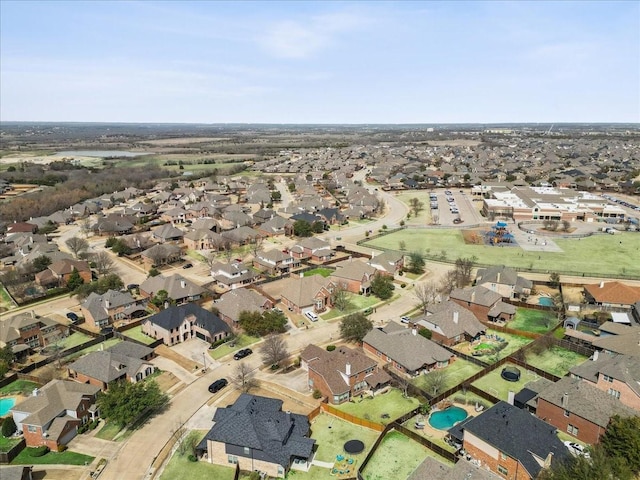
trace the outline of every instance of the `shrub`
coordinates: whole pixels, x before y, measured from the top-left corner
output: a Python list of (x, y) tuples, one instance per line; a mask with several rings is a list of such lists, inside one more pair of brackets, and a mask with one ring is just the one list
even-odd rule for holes
[(9, 437), (14, 434), (17, 428), (15, 423), (13, 419), (13, 417), (7, 417), (2, 424), (1, 431), (1, 432), (4, 437)]
[(60, 453), (66, 451), (68, 447), (65, 445), (59, 445), (57, 448), (57, 452)]
[(402, 283), (401, 286), (401, 288), (405, 288), (406, 287), (406, 283)]
[(313, 395), (312, 395), (314, 399), (320, 399), (322, 397), (322, 393), (317, 389), (316, 388), (313, 392)]
[(43, 456), (49, 452), (49, 447), (42, 445), (44, 446), (34, 447), (29, 447), (25, 450), (27, 450), (27, 455), (31, 456), (32, 457), (39, 457)]
[(189, 455), (187, 456), (189, 457), (187, 457), (190, 462), (197, 462), (197, 459), (195, 455), (191, 454)]
[(326, 348), (326, 350), (330, 352), (335, 350), (336, 348), (336, 346), (334, 345), (328, 345)]

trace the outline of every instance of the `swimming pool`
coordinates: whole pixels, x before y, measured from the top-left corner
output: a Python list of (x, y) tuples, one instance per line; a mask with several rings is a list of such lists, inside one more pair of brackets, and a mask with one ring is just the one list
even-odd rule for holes
[(14, 397), (7, 397), (3, 398), (0, 398), (0, 417), (1, 417), (7, 414), (10, 409), (14, 406), (16, 402), (16, 398)]
[(452, 406), (444, 410), (432, 413), (429, 418), (429, 424), (433, 427), (440, 430), (447, 430), (459, 422), (467, 418), (468, 414), (465, 410), (459, 407)]
[(544, 306), (553, 306), (554, 304), (553, 299), (549, 297), (539, 297), (538, 300), (538, 304)]

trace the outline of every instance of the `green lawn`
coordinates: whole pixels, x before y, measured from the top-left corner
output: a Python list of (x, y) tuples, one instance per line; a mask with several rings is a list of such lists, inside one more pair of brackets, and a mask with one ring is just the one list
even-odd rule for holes
[(67, 450), (63, 452), (50, 452), (40, 457), (33, 457), (29, 455), (30, 448), (26, 448), (10, 463), (16, 465), (33, 465), (52, 464), (75, 465), (87, 465), (94, 461), (94, 457)]
[(331, 275), (334, 271), (334, 270), (326, 268), (317, 268), (307, 271), (303, 274), (305, 277), (315, 275), (320, 275), (324, 277), (327, 277)]
[[(259, 341), (261, 338), (253, 337), (249, 336), (245, 334), (240, 334), (235, 340), (231, 341), (219, 346), (213, 350), (209, 350), (209, 353), (212, 358), (217, 360), (233, 352), (251, 345)], [(230, 344), (234, 344), (234, 347), (230, 346)]]
[(102, 427), (95, 435), (98, 438), (105, 440), (113, 440), (116, 435), (121, 431), (121, 427), (116, 423), (106, 422)]
[[(416, 399), (412, 397), (404, 398), (400, 389), (393, 389), (386, 393), (377, 395), (372, 399), (368, 396), (361, 400), (357, 396), (354, 402), (349, 402), (333, 406), (336, 408), (351, 415), (378, 423), (385, 424), (411, 411), (419, 406), (420, 402)], [(389, 414), (389, 419), (382, 419), (381, 414)]]
[(105, 350), (114, 345), (121, 342), (122, 340), (116, 338), (113, 338), (89, 347), (82, 350), (66, 357), (64, 357), (64, 361), (70, 361), (74, 359), (78, 358), (86, 354), (94, 351)]
[(524, 346), (532, 342), (533, 340), (526, 337), (500, 332), (491, 329), (487, 329), (486, 334), (491, 335), (496, 335), (504, 339), (508, 342), (507, 346), (496, 355), (487, 355), (479, 357), (482, 361), (493, 363), (493, 362), (506, 357), (510, 355)]
[(517, 308), (516, 314), (513, 320), (507, 323), (507, 327), (513, 329), (535, 333), (545, 333), (550, 330), (556, 325), (558, 321), (556, 316), (553, 312), (547, 311), (523, 308)]
[(156, 341), (155, 339), (146, 335), (142, 332), (142, 328), (140, 325), (121, 333), (128, 337), (144, 343), (148, 345)]
[(529, 351), (526, 356), (527, 362), (534, 366), (543, 370), (561, 377), (567, 374), (570, 368), (586, 361), (588, 357), (576, 353), (557, 346), (554, 346), (549, 349), (539, 354)]
[[(507, 363), (472, 383), (473, 385), (502, 400), (508, 401), (508, 391), (518, 392), (530, 382), (539, 379), (536, 374), (510, 363)], [(501, 372), (503, 368), (509, 366), (519, 368), (521, 375), (520, 380), (516, 382), (511, 382), (506, 380), (501, 377)]]
[(5, 452), (9, 451), (12, 447), (19, 443), (22, 439), (22, 437), (13, 437), (9, 438), (5, 437), (1, 434), (0, 435), (0, 452)]
[[(380, 432), (360, 426), (351, 423), (326, 413), (322, 413), (313, 419), (311, 426), (311, 438), (315, 439), (318, 447), (315, 458), (321, 461), (327, 462), (331, 462), (335, 461), (338, 454), (344, 455), (344, 443), (351, 439), (358, 439), (364, 442), (366, 448), (362, 453), (352, 456), (358, 465), (362, 462), (378, 437)], [(326, 469), (325, 474), (330, 473)]]
[(4, 286), (3, 286), (1, 287), (0, 288), (0, 306), (8, 310), (15, 308), (16, 308), (16, 305), (6, 290)]
[(364, 246), (398, 249), (400, 240), (405, 242), (407, 251), (418, 250), (424, 251), (427, 244), (427, 255), (437, 255), (444, 250), (447, 254), (447, 260), (452, 261), (459, 257), (477, 256), (479, 263), (491, 265), (509, 265), (516, 268), (548, 270), (552, 266), (557, 273), (572, 272), (605, 276), (611, 274), (623, 274), (633, 276), (640, 276), (640, 262), (628, 262), (640, 248), (640, 234), (629, 232), (624, 232), (617, 235), (595, 235), (580, 239), (555, 239), (555, 243), (564, 251), (560, 252), (539, 252), (525, 251), (518, 247), (501, 248), (492, 246), (465, 244), (461, 231), (456, 229), (406, 229), (365, 242)]
[(428, 392), (428, 384), (430, 376), (444, 372), (445, 376), (445, 383), (440, 390), (442, 392), (459, 384), (476, 373), (482, 370), (482, 368), (468, 361), (459, 358), (444, 369), (439, 369), (434, 372), (431, 372), (425, 375), (421, 375), (412, 380), (412, 383), (422, 389)]
[(91, 340), (91, 337), (79, 332), (75, 332), (67, 337), (62, 339), (56, 343), (62, 350), (69, 349), (86, 342)]
[(412, 198), (416, 198), (423, 203), (423, 208), (420, 212), (417, 217), (411, 212), (411, 217), (406, 220), (406, 225), (424, 225), (432, 223), (432, 219), (430, 207), (430, 201), (429, 192), (423, 190), (396, 194), (396, 198), (404, 203), (410, 211), (411, 211), (410, 203), (409, 203)]
[(331, 309), (330, 311), (322, 315), (321, 318), (328, 321), (338, 317), (361, 311), (374, 305), (380, 302), (380, 299), (372, 295), (368, 296), (351, 293), (347, 293), (350, 304), (350, 307), (342, 311), (341, 311), (336, 308)]
[(19, 379), (1, 388), (0, 389), (0, 395), (7, 395), (21, 393), (25, 395), (31, 395), (34, 388), (39, 387), (37, 383), (25, 380), (21, 380)]
[(363, 473), (364, 480), (376, 480), (405, 479), (424, 461), (427, 456), (435, 456), (435, 454), (425, 447), (402, 434), (396, 431), (391, 431), (385, 437), (369, 461)]

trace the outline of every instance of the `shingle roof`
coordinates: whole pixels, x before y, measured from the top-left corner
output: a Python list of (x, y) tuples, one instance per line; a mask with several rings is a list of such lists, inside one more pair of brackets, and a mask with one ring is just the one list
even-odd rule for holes
[(242, 288), (232, 290), (223, 294), (215, 305), (223, 316), (227, 317), (237, 322), (241, 312), (246, 311), (252, 312), (255, 311), (262, 312), (264, 305), (269, 300), (254, 290)]
[(480, 466), (466, 461), (459, 461), (452, 466), (446, 465), (431, 457), (427, 457), (412, 473), (407, 480), (497, 480), (503, 478)]
[(621, 354), (640, 357), (640, 327), (620, 326), (627, 329), (627, 333), (623, 333), (615, 335), (597, 337), (592, 341), (592, 345), (597, 348)]
[(138, 358), (127, 356), (108, 350), (104, 351), (90, 352), (69, 365), (69, 369), (98, 380), (107, 384), (126, 376), (135, 378), (136, 374), (146, 363)]
[(570, 373), (594, 383), (597, 383), (599, 374), (607, 375), (626, 384), (640, 397), (640, 358), (628, 355), (612, 355), (604, 353), (599, 353), (597, 360), (590, 361), (586, 361), (579, 365), (575, 366), (570, 369)]
[(584, 289), (594, 298), (597, 303), (625, 304), (630, 305), (640, 300), (640, 287), (633, 287), (617, 281), (611, 282), (603, 282), (599, 284), (593, 284), (585, 285)]
[(229, 326), (215, 314), (205, 309), (194, 303), (187, 303), (182, 305), (170, 307), (146, 319), (145, 322), (149, 322), (157, 325), (166, 330), (170, 330), (181, 325), (185, 318), (191, 316), (195, 317), (197, 325), (208, 331), (213, 338), (217, 332), (225, 331), (229, 331)]
[(330, 280), (320, 275), (313, 275), (306, 277), (290, 277), (283, 280), (281, 284), (282, 297), (287, 299), (300, 308), (311, 306), (315, 303), (314, 298), (321, 290), (329, 285)]
[(501, 295), (498, 293), (481, 286), (477, 286), (475, 287), (461, 288), (453, 290), (450, 295), (450, 299), (456, 299), (474, 304), (490, 307), (502, 299)]
[[(465, 334), (474, 337), (480, 333), (485, 331), (485, 327), (475, 316), (472, 312), (452, 301), (449, 300), (441, 303), (429, 306), (428, 309), (431, 314), (420, 318), (416, 323), (430, 329), (442, 334), (447, 338), (453, 338), (459, 335)], [(434, 329), (428, 324), (432, 324), (436, 327)]]
[(169, 298), (177, 300), (201, 295), (205, 290), (191, 281), (177, 274), (166, 277), (162, 276), (148, 277), (140, 286), (140, 290), (151, 294), (155, 294), (161, 290), (167, 291)]

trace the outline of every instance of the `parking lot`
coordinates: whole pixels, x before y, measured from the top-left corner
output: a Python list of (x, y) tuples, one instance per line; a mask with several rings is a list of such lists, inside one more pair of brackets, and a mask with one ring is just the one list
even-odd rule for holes
[(431, 214), (435, 224), (444, 225), (460, 225), (462, 226), (466, 224), (473, 225), (484, 221), (476, 208), (473, 204), (470, 195), (462, 190), (446, 189), (438, 189), (430, 194), (430, 200)]

